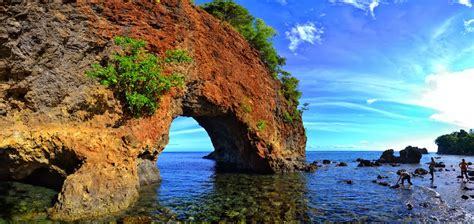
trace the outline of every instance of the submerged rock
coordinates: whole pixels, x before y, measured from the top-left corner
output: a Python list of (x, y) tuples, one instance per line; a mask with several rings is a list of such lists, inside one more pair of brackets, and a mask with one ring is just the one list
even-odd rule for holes
[(353, 182), (352, 180), (343, 180), (343, 182), (350, 185), (354, 183)]
[(406, 203), (406, 206), (408, 210), (411, 210), (415, 207), (410, 203)]
[(473, 188), (465, 187), (464, 186), (463, 190), (468, 191), (474, 190)]
[(346, 164), (348, 163), (342, 162), (339, 163), (335, 166), (342, 167), (349, 166)]
[(381, 165), (376, 161), (365, 160), (361, 160), (358, 165), (358, 167), (377, 167)]
[(323, 160), (322, 163), (325, 164), (331, 164), (331, 161), (329, 160)]

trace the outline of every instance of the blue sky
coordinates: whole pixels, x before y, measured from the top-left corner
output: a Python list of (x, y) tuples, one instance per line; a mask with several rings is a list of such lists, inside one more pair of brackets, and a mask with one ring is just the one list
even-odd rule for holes
[[(437, 151), (433, 141), (437, 136), (460, 129), (474, 128), (474, 21), (474, 9), (470, 0), (235, 0), (258, 18), (262, 18), (279, 32), (273, 41), (278, 52), (288, 60), (285, 68), (300, 80), (300, 90), (304, 93), (301, 102), (310, 102), (310, 110), (304, 113), (303, 118), (308, 138), (307, 150), (384, 150), (388, 148), (401, 149), (408, 145), (427, 147), (432, 151)], [(172, 125), (169, 144), (166, 151), (212, 151), (212, 145), (207, 135), (192, 118), (177, 118)], [(209, 1), (197, 1), (198, 4)]]

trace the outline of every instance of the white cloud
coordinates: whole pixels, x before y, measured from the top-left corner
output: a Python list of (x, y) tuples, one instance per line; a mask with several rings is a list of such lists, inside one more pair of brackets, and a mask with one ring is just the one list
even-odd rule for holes
[(290, 41), (289, 49), (294, 52), (296, 51), (299, 45), (305, 42), (312, 44), (318, 43), (321, 44), (322, 40), (322, 35), (324, 32), (322, 27), (317, 27), (314, 23), (310, 22), (306, 22), (308, 23), (302, 25), (298, 24), (289, 31), (285, 32), (286, 36)]
[(471, 0), (453, 0), (453, 3), (455, 3), (463, 5), (468, 7), (472, 7), (472, 5)]
[(375, 18), (375, 9), (380, 5), (381, 1), (382, 0), (329, 0), (329, 2), (334, 3), (340, 3), (352, 5), (354, 7), (365, 11), (370, 13), (373, 18)]
[(369, 99), (365, 101), (367, 102), (366, 103), (369, 105), (370, 105), (378, 101), (377, 99)]
[(467, 32), (474, 32), (474, 19), (469, 19), (471, 20), (464, 21), (464, 25), (466, 33)]
[(464, 128), (474, 128), (474, 106), (472, 97), (474, 94), (474, 69), (469, 69), (459, 72), (442, 72), (428, 76), (426, 79), (427, 88), (421, 98), (420, 105), (434, 109), (438, 111), (437, 113), (433, 114), (430, 118), (438, 121), (457, 125)]

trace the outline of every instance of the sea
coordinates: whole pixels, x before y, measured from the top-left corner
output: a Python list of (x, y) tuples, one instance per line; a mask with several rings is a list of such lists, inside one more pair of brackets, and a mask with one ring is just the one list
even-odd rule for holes
[[(115, 214), (95, 221), (120, 222), (124, 220), (146, 220), (160, 222), (242, 222), (301, 222), (305, 223), (326, 222), (474, 222), (474, 183), (459, 180), (460, 171), (457, 165), (462, 158), (474, 162), (474, 157), (429, 154), (424, 155), (420, 164), (395, 166), (385, 165), (378, 167), (357, 167), (359, 158), (372, 160), (379, 158), (382, 152), (353, 152), (316, 151), (307, 153), (307, 162), (329, 160), (331, 164), (322, 165), (315, 173), (306, 173), (302, 172), (286, 174), (260, 175), (241, 173), (218, 173), (214, 161), (202, 158), (208, 152), (163, 152), (157, 162), (162, 181), (158, 184), (141, 188), (139, 200), (129, 209), (119, 214)], [(50, 206), (57, 192), (45, 188), (18, 183), (5, 182), (0, 184), (0, 223), (32, 221), (47, 221), (46, 208)], [(427, 164), (432, 157), (436, 157), (436, 161), (445, 163), (447, 167), (436, 171), (433, 183), (430, 179), (430, 175), (412, 177), (413, 186), (408, 185), (395, 189), (377, 184), (384, 181), (391, 185), (396, 184), (398, 177), (395, 171), (402, 169), (413, 171), (418, 168), (429, 169)], [(335, 166), (341, 161), (349, 165), (345, 167)], [(378, 176), (387, 178), (378, 179)]]

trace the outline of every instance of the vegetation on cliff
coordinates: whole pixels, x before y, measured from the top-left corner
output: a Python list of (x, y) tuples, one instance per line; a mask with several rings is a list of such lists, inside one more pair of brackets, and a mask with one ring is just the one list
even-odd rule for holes
[(437, 138), (435, 142), (438, 146), (438, 153), (441, 154), (465, 155), (474, 155), (474, 134), (469, 133), (464, 130), (460, 130), (459, 132), (454, 132), (450, 134), (443, 135)]
[(115, 52), (111, 59), (101, 64), (97, 63), (92, 65), (93, 70), (86, 72), (87, 76), (99, 79), (101, 84), (114, 89), (126, 103), (128, 111), (135, 117), (153, 114), (159, 105), (159, 99), (162, 94), (174, 87), (183, 86), (184, 80), (183, 75), (175, 73), (167, 75), (163, 73), (163, 68), (166, 64), (177, 63), (189, 63), (193, 61), (184, 50), (180, 50), (166, 51), (166, 58), (160, 58), (146, 51), (147, 42), (127, 37), (118, 36), (114, 39), (115, 43), (121, 50)]
[(277, 34), (275, 30), (261, 19), (256, 18), (250, 14), (248, 10), (241, 6), (231, 0), (215, 0), (202, 6), (203, 9), (217, 18), (230, 24), (247, 40), (250, 45), (258, 51), (261, 59), (265, 64), (275, 79), (279, 79), (282, 85), (282, 89), (278, 92), (285, 97), (291, 109), (290, 111), (284, 111), (283, 114), (286, 122), (293, 122), (293, 120), (298, 119), (301, 111), (297, 109), (299, 104), (299, 100), (302, 94), (298, 89), (299, 80), (291, 75), (292, 74), (283, 70), (282, 68), (286, 63), (286, 59), (278, 55), (278, 54), (271, 41), (273, 37)]

